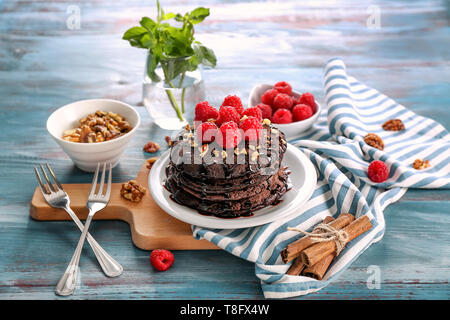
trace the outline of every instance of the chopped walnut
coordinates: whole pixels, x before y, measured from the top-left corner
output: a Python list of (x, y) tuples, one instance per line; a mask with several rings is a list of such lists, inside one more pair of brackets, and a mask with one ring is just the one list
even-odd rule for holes
[(127, 133), (132, 129), (131, 125), (126, 121), (124, 117), (119, 114), (99, 110), (92, 114), (79, 120), (80, 127), (63, 131), (63, 140), (74, 142), (89, 143), (102, 142), (114, 139)]
[(157, 152), (160, 148), (159, 144), (152, 141), (149, 141), (143, 148), (144, 151), (149, 153), (153, 153)]
[(153, 157), (151, 158), (150, 158), (146, 160), (147, 166), (148, 169), (152, 169), (151, 168), (158, 158), (159, 157)]
[(364, 138), (364, 142), (371, 146), (380, 150), (384, 150), (384, 143), (382, 139), (377, 135), (373, 133), (368, 133)]
[(171, 147), (173, 145), (173, 141), (171, 140), (170, 136), (165, 136), (165, 140), (169, 147)]
[(387, 131), (398, 131), (405, 130), (405, 127), (403, 123), (400, 119), (391, 119), (387, 121), (382, 125), (382, 128)]
[(129, 182), (122, 184), (122, 187), (120, 191), (121, 196), (126, 199), (133, 202), (140, 202), (145, 194), (146, 192), (146, 188), (139, 185), (137, 183), (135, 180), (130, 180)]
[(416, 159), (413, 164), (413, 168), (417, 170), (421, 170), (430, 167), (430, 165), (429, 160)]

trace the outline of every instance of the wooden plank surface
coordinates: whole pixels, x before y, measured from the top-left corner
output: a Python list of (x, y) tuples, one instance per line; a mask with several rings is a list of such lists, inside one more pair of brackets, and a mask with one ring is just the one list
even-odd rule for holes
[[(131, 47), (120, 38), (125, 30), (136, 23), (142, 15), (154, 16), (155, 10), (152, 1), (80, 1), (72, 3), (43, 1), (6, 1), (0, 2), (0, 114), (2, 121), (0, 139), (0, 299), (55, 299), (54, 287), (69, 260), (79, 235), (72, 222), (39, 222), (28, 218), (29, 205), (36, 183), (31, 167), (41, 162), (49, 162), (63, 183), (89, 183), (92, 176), (77, 170), (45, 131), (45, 122), (50, 113), (63, 104), (79, 99), (105, 97), (119, 99), (136, 106), (141, 106), (141, 89), (145, 52)], [(435, 119), (450, 129), (449, 104), (450, 82), (449, 1), (413, 1), (403, 2), (381, 1), (284, 1), (280, 2), (198, 1), (191, 3), (163, 0), (165, 11), (185, 12), (199, 5), (210, 7), (212, 14), (197, 30), (198, 38), (214, 49), (218, 57), (218, 68), (204, 71), (208, 101), (217, 105), (226, 94), (235, 93), (246, 99), (253, 84), (281, 80), (290, 81), (298, 91), (311, 91), (323, 104), (322, 67), (328, 58), (339, 56), (343, 58), (351, 74), (420, 114)], [(383, 240), (369, 248), (338, 280), (319, 292), (298, 299), (449, 299), (450, 252), (448, 227), (450, 222), (449, 191), (409, 190), (402, 200), (385, 209), (387, 230)], [(175, 251), (175, 265), (166, 272), (154, 272), (148, 261), (149, 253), (131, 245), (129, 226), (119, 221), (94, 221), (91, 233), (104, 248), (124, 266), (125, 273), (117, 279), (104, 278), (91, 251), (85, 249), (81, 262), (81, 285), (72, 299), (134, 298), (155, 299), (234, 299), (263, 298), (259, 282), (254, 273), (254, 265), (220, 250), (203, 252)], [(150, 138), (165, 147), (164, 136), (171, 133), (152, 124), (144, 108), (139, 107), (143, 122), (114, 175), (115, 183), (135, 177), (143, 160), (149, 156), (141, 148)], [(77, 5), (80, 9), (80, 30), (67, 29), (68, 5)], [(380, 289), (368, 289), (369, 265), (380, 269), (381, 281)], [(380, 10), (380, 29), (367, 28), (371, 5)]]

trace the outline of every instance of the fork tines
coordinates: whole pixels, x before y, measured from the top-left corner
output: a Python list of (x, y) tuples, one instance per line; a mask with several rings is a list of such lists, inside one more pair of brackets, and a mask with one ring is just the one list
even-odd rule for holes
[(54, 182), (52, 183), (49, 178), (42, 164), (38, 164), (41, 170), (45, 180), (48, 183), (43, 183), (37, 167), (33, 167), (40, 187), (42, 192), (45, 194), (49, 194), (53, 192), (57, 192), (64, 189), (63, 188), (61, 184), (60, 184), (55, 175), (52, 169), (48, 163), (44, 164), (46, 165), (48, 171)]
[(111, 190), (112, 178), (112, 166), (110, 162), (109, 167), (108, 180), (106, 189), (106, 193), (103, 193), (104, 189), (105, 175), (107, 169), (106, 168), (107, 164), (103, 162), (103, 167), (102, 174), (100, 180), (100, 185), (98, 189), (98, 192), (96, 194), (98, 176), (100, 169), (100, 163), (98, 163), (94, 176), (92, 183), (91, 191), (89, 195), (89, 199), (94, 198), (100, 198), (109, 199)]

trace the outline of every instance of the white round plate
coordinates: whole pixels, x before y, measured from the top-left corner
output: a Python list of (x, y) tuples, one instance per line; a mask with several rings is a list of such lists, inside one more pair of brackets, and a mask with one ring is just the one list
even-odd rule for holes
[(177, 203), (170, 198), (170, 194), (163, 185), (166, 178), (165, 169), (169, 162), (170, 150), (166, 151), (153, 165), (149, 175), (149, 186), (152, 196), (159, 206), (166, 212), (175, 218), (184, 222), (202, 227), (218, 229), (231, 229), (251, 227), (265, 224), (283, 218), (292, 214), (298, 214), (302, 212), (302, 206), (311, 196), (315, 188), (317, 181), (317, 177), (315, 168), (311, 162), (303, 153), (300, 149), (288, 143), (283, 159), (282, 165), (287, 166), (291, 173), (289, 176), (292, 187), (281, 199), (280, 203), (274, 206), (269, 206), (265, 208), (255, 211), (252, 216), (235, 218), (221, 218), (213, 216), (202, 215), (195, 210)]

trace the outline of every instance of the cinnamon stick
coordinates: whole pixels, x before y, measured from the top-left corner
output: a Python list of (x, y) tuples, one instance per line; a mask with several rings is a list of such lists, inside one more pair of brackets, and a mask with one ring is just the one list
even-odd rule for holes
[[(285, 250), (282, 250), (280, 254), (282, 259), (284, 263), (288, 262), (299, 256), (303, 250), (314, 244), (314, 242), (309, 236), (305, 236), (301, 238), (286, 246)], [(354, 216), (348, 213), (341, 213), (336, 220), (332, 221), (325, 222), (329, 217), (325, 218), (323, 223), (327, 223), (332, 227), (336, 229), (341, 229), (349, 224), (354, 220)], [(316, 231), (313, 233), (320, 233), (320, 231)]]
[[(303, 269), (302, 275), (313, 278), (318, 280), (322, 280), (323, 277), (335, 256), (335, 254), (333, 253), (328, 255), (324, 258), (315, 264), (311, 266), (307, 267)], [(295, 258), (301, 260), (302, 257), (299, 257)]]
[(301, 271), (302, 272), (306, 265), (305, 264), (301, 259), (300, 257), (297, 257), (292, 264), (286, 273), (286, 274), (291, 275), (300, 275)]
[[(312, 266), (329, 255), (335, 253), (337, 248), (335, 240), (329, 240), (322, 242), (318, 242), (307, 248), (301, 252), (302, 261), (308, 266)], [(369, 219), (366, 215), (363, 215), (342, 229), (348, 234), (348, 239), (345, 244), (349, 242), (370, 229), (371, 229), (372, 225)]]

